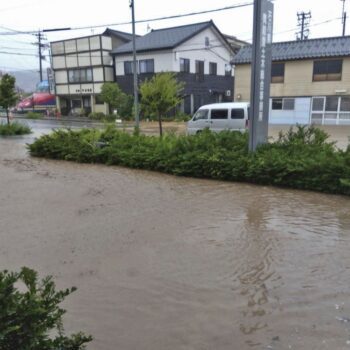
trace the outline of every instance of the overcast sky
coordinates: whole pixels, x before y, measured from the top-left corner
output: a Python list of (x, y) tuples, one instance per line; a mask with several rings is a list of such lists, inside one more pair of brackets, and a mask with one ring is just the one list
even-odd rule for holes
[[(129, 0), (100, 0), (91, 2), (87, 0), (15, 0), (7, 1), (1, 0), (0, 5), (0, 69), (9, 69), (36, 70), (38, 66), (38, 59), (34, 56), (38, 50), (31, 44), (37, 39), (32, 35), (3, 35), (10, 29), (25, 31), (62, 27), (75, 27), (117, 23), (130, 21), (131, 17), (129, 6)], [(341, 18), (343, 0), (275, 0), (274, 27), (274, 41), (294, 40), (296, 31), (298, 11), (311, 11), (312, 16), (310, 30), (310, 38), (341, 35), (342, 29)], [(252, 36), (252, 20), (253, 6), (177, 19), (152, 22), (136, 25), (137, 34), (146, 34), (148, 26), (154, 29), (206, 21), (212, 19), (222, 32), (249, 41)], [(135, 0), (136, 19), (139, 20), (205, 10), (250, 2), (250, 0), (178, 0), (174, 1), (160, 0)], [(50, 33), (45, 34), (49, 41), (100, 33), (104, 28)], [(110, 27), (122, 31), (131, 32), (131, 24)], [(345, 0), (345, 9), (350, 15), (350, 0)], [(347, 34), (350, 33), (350, 19), (349, 24)], [(14, 54), (5, 54), (1, 52), (10, 52)]]

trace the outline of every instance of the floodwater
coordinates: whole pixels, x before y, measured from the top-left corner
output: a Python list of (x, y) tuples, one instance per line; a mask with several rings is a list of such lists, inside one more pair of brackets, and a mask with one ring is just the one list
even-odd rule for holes
[(350, 199), (346, 197), (241, 184), (175, 177), (149, 172), (120, 168), (32, 159), (26, 155), (22, 139), (0, 141), (0, 267), (13, 270), (25, 265), (38, 270), (41, 275), (52, 274), (60, 289), (76, 285), (79, 289), (63, 303), (68, 310), (65, 320), (66, 331), (86, 331), (96, 338), (87, 349), (159, 350), (306, 349), (350, 349)]

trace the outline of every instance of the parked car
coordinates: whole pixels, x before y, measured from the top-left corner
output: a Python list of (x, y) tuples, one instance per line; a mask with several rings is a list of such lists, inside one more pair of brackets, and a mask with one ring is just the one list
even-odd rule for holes
[(219, 132), (225, 130), (236, 130), (243, 131), (248, 128), (249, 103), (243, 102), (238, 103), (234, 102), (228, 103), (219, 103), (201, 106), (193, 116), (187, 125), (187, 134), (192, 135), (202, 131), (203, 129), (208, 128), (214, 132)]

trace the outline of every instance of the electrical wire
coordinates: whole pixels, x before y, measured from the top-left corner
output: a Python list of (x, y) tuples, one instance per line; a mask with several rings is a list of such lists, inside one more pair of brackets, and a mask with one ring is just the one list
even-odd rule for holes
[[(152, 22), (180, 18), (198, 15), (223, 11), (250, 6), (254, 4), (251, 2), (246, 2), (244, 3), (240, 3), (224, 7), (208, 10), (199, 11), (188, 13), (159, 17), (149, 19), (137, 20), (135, 22), (136, 24)], [(131, 24), (132, 22), (128, 21), (126, 22), (112, 23), (106, 24), (85, 26), (77, 27), (63, 28), (62, 31), (66, 31), (90, 29), (105, 27), (118, 26)], [(38, 32), (37, 30), (22, 31), (11, 29), (9, 32), (0, 32), (0, 35), (8, 35), (29, 34), (34, 34)], [(51, 31), (51, 29), (47, 29), (47, 31)]]

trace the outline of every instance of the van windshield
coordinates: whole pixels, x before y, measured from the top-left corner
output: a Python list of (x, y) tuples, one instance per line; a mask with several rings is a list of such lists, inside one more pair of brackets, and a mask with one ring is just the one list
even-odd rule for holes
[(193, 119), (193, 121), (199, 120), (208, 119), (208, 110), (204, 109), (200, 110), (199, 110), (194, 114)]

